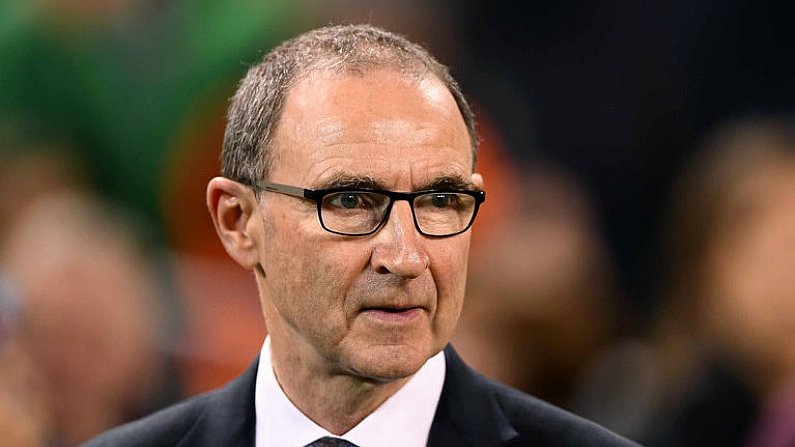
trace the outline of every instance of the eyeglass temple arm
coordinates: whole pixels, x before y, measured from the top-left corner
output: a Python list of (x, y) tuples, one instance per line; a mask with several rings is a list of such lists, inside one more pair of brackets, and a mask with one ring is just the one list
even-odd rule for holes
[(261, 181), (257, 183), (258, 187), (264, 190), (288, 195), (303, 198), (311, 198), (306, 194), (311, 191), (302, 188), (286, 185), (265, 181)]

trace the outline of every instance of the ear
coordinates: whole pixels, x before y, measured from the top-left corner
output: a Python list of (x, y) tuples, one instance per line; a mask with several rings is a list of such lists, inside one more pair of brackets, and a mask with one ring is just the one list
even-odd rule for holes
[(248, 269), (254, 268), (259, 263), (255, 229), (258, 203), (253, 192), (249, 187), (235, 181), (221, 177), (215, 177), (208, 182), (206, 198), (209, 211), (217, 233), (228, 254), (239, 264)]
[(484, 181), (481, 174), (477, 173), (473, 173), (471, 176), (471, 180), (475, 185), (476, 186), (482, 190), (483, 188), (484, 190)]

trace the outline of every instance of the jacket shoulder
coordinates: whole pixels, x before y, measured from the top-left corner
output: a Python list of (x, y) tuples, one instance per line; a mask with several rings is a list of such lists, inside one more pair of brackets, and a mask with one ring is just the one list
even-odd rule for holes
[(468, 367), (449, 345), (445, 350), (447, 369), (445, 382), (432, 429), (429, 445), (433, 447), (464, 446), (472, 447), (491, 446), (504, 446), (591, 447), (638, 447), (634, 443), (592, 422), (516, 389), (487, 378)]
[(255, 418), (254, 396), (257, 362), (256, 360), (244, 374), (220, 389), (196, 396), (133, 422), (121, 426), (103, 434), (83, 445), (82, 447), (222, 447), (253, 446)]
[(576, 415), (556, 406), (492, 380), (483, 378), (500, 408), (517, 433), (516, 442), (509, 445), (538, 445), (567, 447), (586, 446), (623, 447), (639, 447), (636, 443), (620, 436), (593, 422)]
[(82, 447), (166, 447), (177, 446), (180, 442), (197, 422), (202, 419), (203, 415), (209, 408), (215, 392), (192, 398), (161, 410), (143, 418), (123, 425), (104, 433), (88, 442)]

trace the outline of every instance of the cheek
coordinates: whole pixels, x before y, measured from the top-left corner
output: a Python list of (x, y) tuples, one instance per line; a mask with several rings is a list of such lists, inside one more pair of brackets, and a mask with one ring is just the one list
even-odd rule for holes
[(465, 292), (467, 271), (469, 238), (454, 244), (442, 245), (436, 253), (431, 262), (431, 267), (438, 294), (438, 301), (437, 318), (440, 324), (455, 325), (462, 308)]
[(360, 263), (361, 253), (354, 250), (314, 228), (307, 232), (302, 228), (281, 226), (290, 230), (281, 234), (271, 230), (263, 245), (264, 293), (284, 318), (297, 325), (306, 326), (330, 323), (343, 315), (345, 293), (357, 277), (357, 267)]

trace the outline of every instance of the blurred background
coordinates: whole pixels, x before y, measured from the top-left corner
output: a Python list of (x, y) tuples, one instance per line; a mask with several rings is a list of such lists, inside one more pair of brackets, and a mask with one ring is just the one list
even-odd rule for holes
[(216, 237), (204, 204), (205, 182), (218, 173), (226, 103), (246, 69), (278, 42), (313, 27), (330, 23), (371, 22), (421, 42), (451, 68), (477, 112), (482, 144), (478, 170), (484, 174), (489, 197), (475, 226), (467, 303), (453, 342), (465, 359), (480, 371), (574, 411), (649, 446), (795, 446), (795, 126), (795, 46), (794, 7), (785, 0), (693, 0), (689, 2), (630, 0), (371, 0), (237, 0), (0, 0), (0, 446), (71, 447), (110, 427), (225, 383), (248, 366), (266, 336), (252, 276), (229, 260)]

